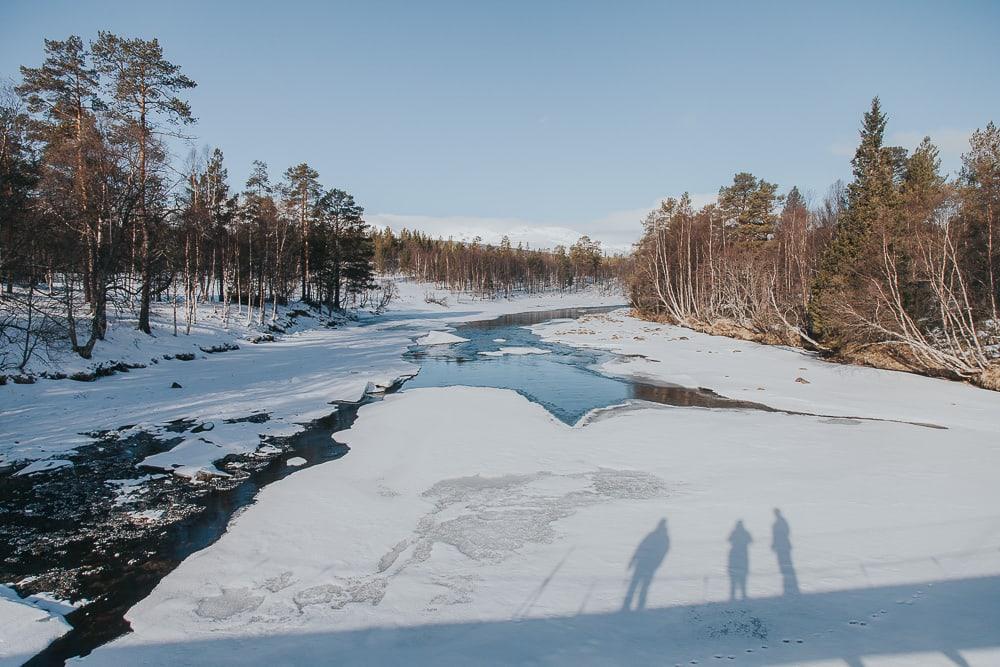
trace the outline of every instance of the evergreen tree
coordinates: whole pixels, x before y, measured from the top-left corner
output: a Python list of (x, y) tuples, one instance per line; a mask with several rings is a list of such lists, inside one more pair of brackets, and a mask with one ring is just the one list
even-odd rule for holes
[(361, 292), (374, 286), (373, 273), (374, 246), (368, 226), (363, 219), (363, 210), (349, 193), (339, 189), (332, 189), (322, 194), (317, 205), (317, 217), (321, 228), (317, 244), (320, 254), (317, 271), (326, 291), (328, 307), (338, 311), (343, 309), (344, 297), (355, 296)]
[(45, 60), (39, 68), (21, 67), (23, 81), (18, 90), (35, 116), (34, 135), (44, 146), (44, 161), (49, 167), (44, 173), (42, 189), (53, 194), (48, 210), (54, 213), (75, 237), (73, 246), (78, 249), (78, 257), (72, 258), (81, 264), (85, 298), (91, 308), (90, 336), (84, 344), (77, 342), (75, 323), (69, 326), (72, 349), (88, 359), (96, 340), (104, 338), (107, 326), (106, 310), (108, 273), (111, 267), (111, 234), (105, 233), (102, 221), (108, 219), (106, 183), (102, 183), (99, 174), (106, 159), (105, 140), (98, 128), (96, 114), (104, 108), (99, 96), (99, 77), (90, 53), (79, 36), (71, 36), (64, 40), (45, 40)]
[(164, 133), (166, 127), (194, 122), (189, 104), (176, 94), (196, 86), (195, 82), (180, 72), (180, 67), (165, 60), (158, 40), (122, 38), (102, 30), (92, 48), (98, 72), (109, 77), (110, 94), (121, 135), (134, 150), (138, 201), (136, 213), (141, 240), (139, 262), (142, 273), (138, 329), (150, 334), (149, 314), (152, 286), (152, 236), (154, 222), (162, 213), (154, 210), (161, 201), (151, 183), (152, 167), (165, 159), (158, 145), (157, 135)]
[(976, 129), (970, 140), (970, 150), (962, 156), (963, 165), (961, 176), (964, 198), (961, 216), (963, 223), (966, 248), (965, 255), (976, 268), (977, 288), (987, 306), (987, 312), (994, 321), (1000, 321), (1000, 226), (997, 218), (1000, 213), (1000, 129), (991, 121), (984, 129)]
[(31, 214), (31, 195), (37, 180), (37, 161), (28, 132), (29, 118), (22, 108), (12, 89), (0, 89), (0, 281), (4, 281), (6, 293), (12, 293), (15, 276), (26, 276), (30, 268), (26, 259), (27, 252), (24, 247), (30, 238), (27, 229)]
[(778, 198), (776, 194), (777, 185), (757, 178), (747, 171), (735, 174), (732, 185), (722, 187), (719, 191), (718, 206), (728, 223), (735, 226), (738, 238), (742, 240), (767, 240), (773, 233), (777, 217), (774, 211)]
[(287, 169), (284, 175), (285, 181), (282, 189), (286, 204), (299, 224), (301, 240), (300, 253), (301, 275), (301, 296), (304, 300), (310, 297), (311, 282), (310, 267), (310, 228), (317, 201), (321, 194), (321, 188), (318, 180), (319, 174), (305, 162)]
[(859, 144), (852, 162), (854, 181), (847, 186), (847, 209), (838, 219), (834, 237), (821, 258), (820, 265), (813, 287), (809, 310), (811, 328), (815, 336), (832, 341), (839, 334), (837, 316), (838, 305), (851, 297), (851, 291), (857, 289), (860, 281), (859, 268), (866, 266), (865, 258), (870, 249), (872, 229), (878, 224), (892, 224), (899, 199), (896, 178), (901, 160), (901, 149), (883, 146), (887, 118), (881, 109), (879, 98), (874, 97), (869, 110), (864, 115)]

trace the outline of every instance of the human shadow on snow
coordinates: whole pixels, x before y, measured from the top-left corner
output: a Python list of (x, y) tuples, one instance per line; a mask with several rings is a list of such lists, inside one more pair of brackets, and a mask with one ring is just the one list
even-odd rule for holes
[(636, 612), (645, 609), (650, 586), (655, 575), (664, 560), (670, 545), (667, 529), (666, 519), (661, 519), (653, 531), (646, 535), (637, 547), (627, 567), (632, 571), (632, 578), (622, 606), (622, 612), (631, 610), (634, 596), (638, 591), (638, 596), (635, 608)]
[(739, 596), (746, 601), (747, 595), (747, 582), (749, 570), (749, 546), (752, 542), (752, 536), (745, 528), (742, 520), (738, 520), (728, 538), (730, 546), (728, 561), (728, 571), (730, 582), (730, 600), (735, 601)]

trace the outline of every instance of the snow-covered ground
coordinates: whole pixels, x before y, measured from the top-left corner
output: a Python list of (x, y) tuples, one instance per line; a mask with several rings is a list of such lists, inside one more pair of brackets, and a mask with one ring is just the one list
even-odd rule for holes
[[(482, 300), (448, 294), (448, 306), (425, 302), (428, 286), (403, 280), (399, 285), (399, 298), (387, 313), (331, 328), (315, 318), (299, 317), (294, 331), (273, 342), (254, 345), (241, 339), (240, 349), (218, 354), (205, 354), (199, 349), (234, 341), (235, 332), (224, 329), (220, 316), (212, 316), (212, 306), (204, 307), (197, 335), (173, 337), (167, 323), (171, 311), (164, 305), (157, 313), (156, 336), (139, 338), (123, 324), (115, 328), (109, 344), (98, 348), (102, 358), (146, 362), (163, 352), (198, 351), (194, 361), (168, 360), (92, 382), (42, 379), (31, 385), (9, 384), (0, 388), (0, 467), (21, 461), (38, 461), (29, 473), (69, 464), (63, 457), (75, 447), (92, 442), (91, 432), (118, 430), (122, 436), (139, 431), (163, 433), (170, 420), (187, 419), (206, 425), (179, 445), (144, 462), (182, 475), (219, 474), (211, 463), (229, 454), (249, 452), (259, 447), (261, 435), (288, 435), (301, 429), (301, 424), (329, 414), (332, 401), (357, 401), (364, 395), (415, 373), (418, 368), (400, 357), (416, 338), (429, 335), (441, 339), (449, 323), (530, 310), (620, 303), (623, 297), (592, 292), (554, 293), (514, 299)], [(269, 421), (226, 423), (256, 413), (269, 413)], [(121, 339), (133, 342), (122, 346)]]
[(267, 487), (218, 542), (188, 559), (127, 615), (135, 632), (99, 649), (83, 662), (91, 664), (490, 664), (997, 665), (1000, 657), (1000, 394), (907, 374), (827, 364), (795, 350), (766, 347), (633, 320), (618, 314), (536, 327), (545, 338), (641, 355), (610, 364), (601, 370), (690, 386), (707, 386), (724, 395), (837, 418), (755, 411), (636, 405), (596, 412), (572, 428), (512, 391), (459, 387), (408, 390), (362, 408), (355, 426), (337, 436), (353, 450), (342, 460), (315, 466)]
[[(226, 328), (216, 307), (204, 306), (191, 336), (172, 336), (170, 306), (158, 305), (154, 312), (154, 337), (135, 333), (129, 320), (113, 321), (109, 340), (97, 347), (92, 362), (67, 357), (48, 371), (85, 371), (107, 362), (147, 363), (148, 367), (87, 382), (39, 379), (35, 384), (0, 386), (0, 468), (22, 465), (17, 474), (41, 475), (73, 466), (74, 448), (95, 442), (91, 433), (116, 430), (123, 436), (140, 431), (168, 435), (166, 428), (172, 420), (188, 419), (203, 426), (172, 449), (142, 461), (185, 477), (221, 473), (212, 463), (228, 454), (253, 452), (261, 446), (261, 436), (295, 433), (307, 422), (329, 414), (335, 401), (354, 401), (417, 370), (400, 356), (415, 339), (428, 335), (440, 341), (449, 337), (449, 323), (533, 310), (621, 303), (621, 297), (594, 292), (556, 293), (493, 301), (447, 294), (447, 306), (425, 301), (429, 286), (403, 281), (398, 284), (399, 298), (384, 315), (362, 314), (362, 321), (329, 328), (323, 319), (303, 315), (273, 342), (253, 344), (246, 339), (261, 334), (254, 327), (239, 326), (235, 315)], [(7, 658), (17, 664), (69, 629), (57, 612), (0, 598), (0, 665)], [(158, 476), (137, 474), (135, 479), (109, 480), (125, 503), (143, 483)], [(135, 518), (154, 522), (163, 512), (153, 509), (135, 513)], [(239, 344), (239, 349), (209, 355), (202, 348)], [(262, 413), (271, 416), (266, 422), (228, 421)], [(181, 353), (195, 353), (193, 361), (163, 358)], [(301, 465), (305, 459), (291, 458), (288, 465)]]
[(16, 592), (4, 586), (0, 586), (0, 667), (13, 667), (20, 665), (70, 629), (69, 624), (63, 619), (62, 615), (72, 610), (72, 606), (49, 599), (32, 596), (26, 599), (21, 599)]
[(569, 321), (544, 323), (530, 328), (544, 340), (617, 352), (617, 358), (602, 365), (599, 370), (607, 374), (685, 386), (709, 388), (726, 397), (762, 403), (777, 409), (803, 412), (928, 423), (953, 428), (966, 428), (1000, 437), (1000, 393), (982, 390), (966, 384), (912, 374), (827, 362), (799, 349), (771, 346), (700, 333), (676, 326), (652, 323), (628, 316), (625, 309)]

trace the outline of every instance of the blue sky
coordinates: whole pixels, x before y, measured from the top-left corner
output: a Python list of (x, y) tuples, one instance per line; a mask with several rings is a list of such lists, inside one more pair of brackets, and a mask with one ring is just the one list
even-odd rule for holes
[(1000, 119), (1000, 2), (730, 2), (239, 2), (60, 2), (1, 0), (0, 5), (0, 77), (17, 77), (17, 65), (41, 63), (43, 38), (94, 37), (99, 29), (160, 39), (167, 56), (200, 84), (190, 95), (199, 143), (222, 147), (233, 178), (243, 181), (253, 158), (267, 161), (275, 178), (289, 165), (305, 160), (317, 168), (325, 185), (347, 188), (366, 207), (373, 221), (420, 225), (436, 233), (502, 233), (537, 244), (586, 231), (610, 244), (626, 244), (638, 234), (640, 214), (663, 197), (687, 190), (706, 198), (741, 170), (821, 196), (836, 178), (847, 178), (861, 114), (876, 93), (890, 115), (889, 139), (911, 147), (926, 133), (940, 142), (947, 170), (956, 171), (964, 139), (972, 129)]

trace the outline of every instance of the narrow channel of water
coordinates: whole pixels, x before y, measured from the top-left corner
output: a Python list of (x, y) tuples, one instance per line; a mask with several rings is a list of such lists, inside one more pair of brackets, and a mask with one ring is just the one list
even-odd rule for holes
[(634, 379), (608, 376), (593, 369), (616, 356), (611, 353), (546, 342), (525, 327), (545, 322), (577, 319), (585, 315), (606, 313), (619, 307), (600, 307), (537, 311), (503, 316), (495, 319), (458, 325), (453, 333), (469, 341), (450, 345), (416, 346), (407, 356), (421, 365), (419, 374), (406, 383), (406, 388), (461, 386), (488, 387), (510, 389), (541, 405), (563, 422), (572, 425), (592, 410), (638, 400), (670, 405), (721, 408), (746, 408), (771, 410), (765, 405), (725, 398), (709, 390), (665, 384), (655, 384)]

